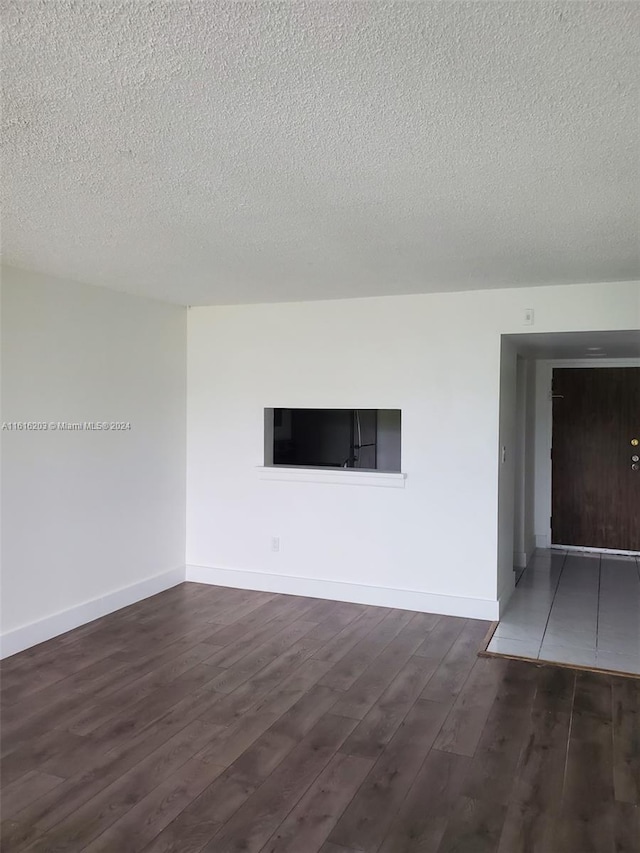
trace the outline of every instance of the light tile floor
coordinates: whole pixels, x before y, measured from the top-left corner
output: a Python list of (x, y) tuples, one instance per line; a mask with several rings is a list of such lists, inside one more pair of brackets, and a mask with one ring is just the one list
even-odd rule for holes
[(538, 550), (520, 577), (506, 610), (488, 646), (487, 651), (536, 659), (640, 674), (640, 561), (634, 557), (549, 550)]

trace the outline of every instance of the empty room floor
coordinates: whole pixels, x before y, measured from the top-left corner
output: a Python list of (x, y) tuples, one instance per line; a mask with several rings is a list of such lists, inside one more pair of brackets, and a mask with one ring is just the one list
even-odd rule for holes
[(634, 557), (548, 550), (538, 550), (519, 580), (514, 593), (486, 651), (567, 664), (640, 674), (640, 562)]
[(183, 584), (2, 662), (2, 851), (118, 853), (411, 853), (515, 853), (526, 850), (548, 853), (637, 853), (640, 758), (636, 742), (640, 682), (634, 679), (477, 655), (489, 625), (481, 621), (193, 584)]

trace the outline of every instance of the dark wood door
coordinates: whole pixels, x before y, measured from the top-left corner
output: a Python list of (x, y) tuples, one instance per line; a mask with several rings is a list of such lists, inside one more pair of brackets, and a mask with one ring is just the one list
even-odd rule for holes
[(563, 369), (553, 369), (552, 516), (552, 544), (630, 550), (640, 550), (640, 466), (635, 470), (633, 456), (640, 456), (640, 443), (635, 447), (631, 441), (640, 438), (640, 367)]

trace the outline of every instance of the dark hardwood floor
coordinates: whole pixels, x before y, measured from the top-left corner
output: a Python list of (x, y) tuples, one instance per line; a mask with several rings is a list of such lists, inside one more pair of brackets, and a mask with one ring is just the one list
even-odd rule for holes
[(639, 853), (640, 681), (476, 655), (489, 624), (479, 621), (192, 584), (184, 584), (2, 662), (2, 851), (121, 853), (356, 853)]

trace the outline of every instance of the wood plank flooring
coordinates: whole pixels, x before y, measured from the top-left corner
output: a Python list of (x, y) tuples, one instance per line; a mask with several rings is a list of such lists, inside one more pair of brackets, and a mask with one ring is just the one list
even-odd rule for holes
[(2, 850), (8, 853), (343, 853), (635, 853), (640, 849), (640, 681), (510, 660), (476, 657), (488, 626), (486, 622), (185, 583), (2, 662)]

